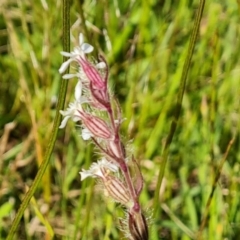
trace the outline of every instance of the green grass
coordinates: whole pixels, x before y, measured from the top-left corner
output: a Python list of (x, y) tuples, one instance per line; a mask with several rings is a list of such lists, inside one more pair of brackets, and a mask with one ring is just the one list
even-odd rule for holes
[[(202, 239), (214, 240), (237, 239), (240, 234), (240, 176), (239, 106), (240, 92), (240, 35), (239, 2), (231, 0), (225, 1), (206, 1), (197, 44), (195, 49), (184, 95), (179, 123), (171, 145), (160, 194), (159, 211), (156, 218), (150, 220), (152, 228), (152, 239), (188, 240), (196, 238), (205, 213), (209, 210), (201, 235)], [(141, 202), (148, 216), (152, 215), (153, 199), (162, 158), (162, 151), (173, 119), (183, 66), (185, 60), (194, 18), (199, 2), (195, 0), (162, 1), (93, 1), (85, 0), (83, 6), (87, 32), (85, 32), (80, 16), (80, 5), (73, 1), (71, 7), (71, 17), (72, 35), (76, 38), (81, 31), (89, 37), (88, 42), (95, 46), (94, 54), (103, 53), (110, 66), (110, 85), (123, 108), (123, 115), (126, 119), (121, 130), (125, 143), (129, 145), (129, 153), (133, 152), (141, 167), (145, 182)], [(13, 1), (2, 1), (0, 11), (0, 134), (1, 138), (0, 147), (0, 239), (6, 239), (14, 217), (43, 160), (56, 112), (56, 97), (58, 93), (61, 77), (58, 71), (63, 59), (59, 53), (62, 49), (62, 1), (47, 1), (48, 7), (43, 6), (44, 1)], [(94, 181), (88, 180), (81, 182), (78, 172), (83, 168), (87, 169), (93, 161), (99, 159), (92, 145), (81, 140), (79, 128), (69, 123), (65, 130), (60, 131), (47, 170), (25, 212), (15, 235), (15, 239), (51, 239), (54, 232), (54, 239), (121, 239), (122, 235), (119, 230), (119, 220), (124, 214), (120, 207), (102, 195)], [(73, 97), (75, 80), (70, 80), (68, 86), (66, 105)], [(206, 205), (213, 187), (216, 186), (210, 205)], [(224, 163), (216, 185), (214, 182), (222, 162)], [(229, 152), (224, 156), (232, 138), (234, 141)]]

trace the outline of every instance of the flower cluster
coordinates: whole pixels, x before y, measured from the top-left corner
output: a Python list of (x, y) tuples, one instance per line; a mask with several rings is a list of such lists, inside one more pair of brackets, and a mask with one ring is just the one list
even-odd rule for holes
[(59, 128), (64, 128), (70, 118), (75, 122), (81, 122), (82, 130), (82, 138), (85, 140), (92, 140), (95, 145), (101, 152), (102, 159), (97, 162), (92, 164), (89, 170), (84, 170), (80, 171), (81, 181), (88, 177), (98, 178), (103, 183), (104, 189), (111, 198), (120, 203), (127, 209), (127, 225), (128, 231), (127, 236), (131, 239), (136, 240), (141, 239), (148, 240), (148, 230), (145, 217), (142, 212), (139, 202), (139, 198), (143, 185), (143, 180), (141, 172), (135, 159), (131, 156), (131, 164), (135, 166), (136, 172), (134, 178), (131, 175), (129, 169), (130, 157), (126, 155), (125, 147), (120, 137), (119, 129), (123, 120), (121, 116), (121, 110), (116, 100), (111, 96), (108, 86), (108, 67), (104, 57), (99, 57), (100, 62), (96, 64), (88, 60), (87, 55), (93, 51), (93, 47), (84, 41), (82, 33), (79, 37), (79, 46), (75, 48), (71, 53), (61, 52), (63, 56), (70, 57), (67, 61), (62, 64), (59, 71), (62, 75), (72, 62), (76, 62), (78, 66), (78, 72), (74, 74), (67, 74), (63, 75), (63, 79), (77, 78), (78, 80), (75, 89), (75, 101), (69, 105), (66, 111), (59, 111), (64, 117)]

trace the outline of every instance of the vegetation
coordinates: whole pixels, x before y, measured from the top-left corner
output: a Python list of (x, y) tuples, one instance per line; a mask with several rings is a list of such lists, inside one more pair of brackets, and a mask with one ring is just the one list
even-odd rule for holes
[[(168, 159), (160, 192), (157, 215), (153, 218), (153, 201), (162, 160), (163, 148), (170, 130), (171, 123), (174, 119), (181, 76), (192, 30), (194, 17), (199, 4), (198, 0), (102, 1), (86, 1), (72, 1), (70, 18), (72, 42), (71, 49), (76, 45), (79, 33), (83, 32), (90, 44), (94, 45), (94, 55), (101, 54), (107, 59), (110, 69), (109, 83), (123, 110), (122, 114), (126, 118), (121, 130), (129, 152), (133, 152), (142, 169), (145, 182), (140, 201), (149, 217), (151, 239), (170, 239), (174, 240), (203, 239), (214, 240), (237, 239), (240, 234), (240, 182), (239, 172), (240, 168), (239, 109), (240, 83), (239, 79), (240, 65), (240, 23), (239, 18), (240, 2), (231, 0), (225, 1), (217, 0), (207, 1), (205, 7), (188, 77), (178, 125), (169, 150)], [(55, 115), (61, 78), (58, 70), (62, 62), (62, 1), (28, 1), (2, 0), (0, 11), (0, 73), (0, 239), (6, 239), (14, 217), (27, 191), (35, 178), (47, 148)], [(119, 218), (125, 216), (120, 207), (100, 194), (98, 185), (90, 179), (81, 182), (79, 172), (82, 168), (87, 169), (93, 161), (97, 161), (99, 157), (91, 144), (82, 141), (79, 128), (70, 123), (65, 129), (59, 131), (50, 162), (42, 179), (21, 220), (14, 239), (104, 239), (119, 239), (123, 238), (119, 230), (120, 224)], [(76, 81), (70, 80), (68, 86), (66, 104), (72, 101)]]

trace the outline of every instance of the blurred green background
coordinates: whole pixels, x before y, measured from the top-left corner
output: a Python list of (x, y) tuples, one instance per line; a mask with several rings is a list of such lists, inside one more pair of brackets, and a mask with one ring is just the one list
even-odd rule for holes
[[(240, 2), (231, 0), (225, 1), (217, 0), (207, 1), (201, 23), (198, 40), (194, 53), (182, 106), (180, 121), (172, 143), (161, 190), (159, 205), (162, 210), (156, 219), (151, 218), (153, 198), (161, 161), (162, 148), (166, 139), (173, 116), (181, 75), (196, 11), (199, 1), (184, 0), (116, 1), (97, 0), (71, 1), (71, 23), (72, 49), (76, 45), (78, 35), (81, 31), (86, 36), (85, 40), (95, 47), (94, 56), (101, 52), (106, 58), (110, 67), (110, 86), (119, 100), (126, 118), (121, 131), (130, 155), (134, 153), (141, 166), (145, 182), (144, 190), (141, 196), (141, 202), (154, 229), (151, 239), (161, 239), (186, 240), (195, 238), (200, 225), (218, 168), (231, 139), (235, 139), (227, 156), (212, 199), (205, 227), (202, 234), (202, 239), (215, 240), (239, 239), (240, 233), (240, 143), (239, 139), (240, 53)], [(17, 210), (28, 188), (31, 184), (43, 159), (52, 127), (61, 77), (58, 71), (62, 61), (60, 53), (62, 49), (62, 1), (45, 1), (1, 0), (0, 5), (0, 179), (0, 239), (5, 239)], [(54, 239), (120, 239), (124, 237), (119, 230), (119, 217), (123, 217), (124, 213), (120, 207), (102, 195), (97, 185), (90, 178), (81, 183), (78, 172), (83, 168), (87, 169), (98, 157), (91, 144), (82, 141), (79, 128), (70, 123), (65, 129), (60, 131), (49, 166), (43, 179), (21, 220), (15, 239), (50, 239), (54, 232)], [(73, 99), (73, 93), (76, 81), (70, 79), (66, 104)], [(87, 31), (86, 33), (80, 13), (83, 9)]]

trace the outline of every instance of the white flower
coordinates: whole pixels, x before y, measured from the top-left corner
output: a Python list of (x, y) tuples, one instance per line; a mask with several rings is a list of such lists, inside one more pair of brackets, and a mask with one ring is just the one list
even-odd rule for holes
[(117, 172), (119, 167), (111, 163), (104, 158), (103, 159), (97, 162), (92, 164), (89, 170), (84, 170), (83, 168), (81, 172), (80, 173), (82, 182), (85, 178), (89, 177), (93, 177), (94, 178), (99, 177), (104, 178), (105, 170), (107, 169), (113, 172)]
[(99, 69), (105, 69), (107, 67), (105, 62), (100, 62), (96, 64), (96, 68)]
[(62, 111), (62, 109), (60, 112), (64, 117), (59, 128), (61, 129), (65, 127), (69, 119), (72, 118), (73, 121), (76, 122), (80, 120), (80, 113), (82, 110), (82, 104), (88, 102), (88, 100), (84, 97), (82, 95), (82, 84), (79, 80), (75, 88), (75, 100), (74, 102), (69, 104), (69, 106), (66, 111)]
[(69, 104), (69, 106), (66, 111), (59, 110), (61, 111), (60, 112), (63, 116), (64, 117), (62, 121), (60, 126), (58, 127), (61, 129), (65, 127), (67, 123), (67, 122), (71, 117), (73, 121), (76, 122), (80, 120), (80, 116), (79, 115), (78, 110), (82, 109), (81, 105), (82, 104), (77, 101), (74, 102)]
[[(59, 70), (59, 71), (61, 74), (65, 71), (72, 61), (76, 61), (78, 59), (76, 58), (83, 57), (84, 59), (85, 55), (93, 51), (94, 47), (87, 43), (84, 43), (84, 37), (82, 33), (80, 33), (79, 38), (79, 46), (74, 48), (74, 50), (70, 53), (62, 51), (61, 54), (62, 55), (70, 58), (67, 61), (63, 62)], [(68, 79), (69, 78), (68, 73), (66, 79)]]
[(93, 136), (94, 136), (87, 128), (83, 128), (82, 131), (82, 136), (83, 140), (88, 140)]
[(89, 53), (93, 51), (94, 50), (93, 46), (87, 43), (84, 43), (84, 37), (82, 33), (80, 33), (79, 36), (79, 45), (83, 53)]

